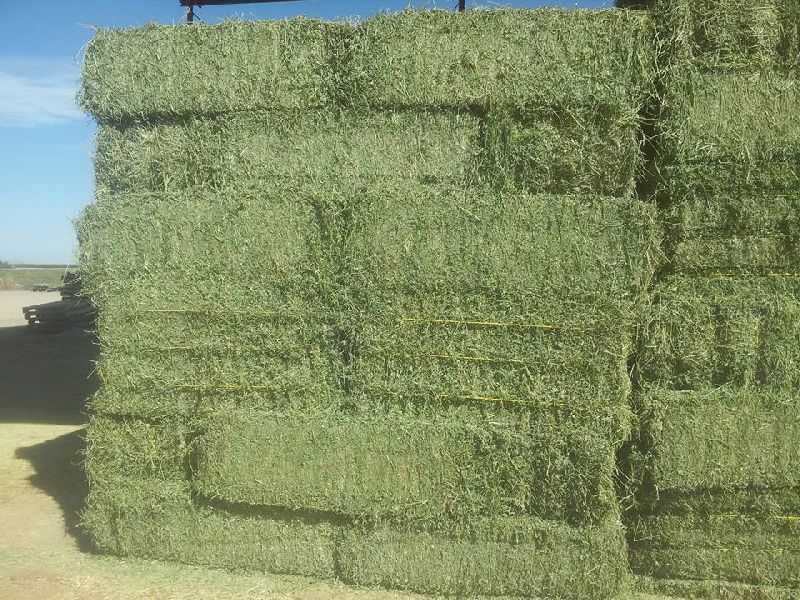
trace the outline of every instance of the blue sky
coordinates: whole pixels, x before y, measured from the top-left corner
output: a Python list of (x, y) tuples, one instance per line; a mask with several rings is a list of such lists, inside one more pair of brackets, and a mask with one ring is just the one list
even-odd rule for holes
[[(93, 196), (92, 154), (95, 125), (77, 109), (74, 99), (79, 79), (82, 54), (96, 27), (129, 27), (154, 22), (169, 24), (183, 21), (184, 12), (177, 0), (34, 0), (0, 0), (0, 260), (16, 263), (68, 263), (74, 260), (76, 245), (72, 222)], [(216, 23), (227, 18), (262, 19), (284, 18), (299, 14), (329, 19), (348, 17), (366, 17), (381, 10), (399, 10), (408, 6), (420, 8), (452, 8), (457, 0), (303, 0), (265, 5), (245, 4), (223, 7), (205, 7), (196, 9), (200, 19), (208, 23)], [(467, 0), (467, 6), (500, 6), (533, 7), (544, 5), (599, 7), (612, 4), (611, 0), (551, 1), (521, 0)]]

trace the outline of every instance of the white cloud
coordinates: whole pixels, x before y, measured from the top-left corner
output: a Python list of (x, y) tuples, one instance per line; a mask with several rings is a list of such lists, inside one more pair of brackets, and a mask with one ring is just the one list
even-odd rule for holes
[(77, 106), (75, 98), (79, 78), (77, 67), (50, 65), (48, 69), (36, 68), (28, 68), (22, 73), (0, 67), (0, 126), (29, 127), (63, 122), (83, 118)]

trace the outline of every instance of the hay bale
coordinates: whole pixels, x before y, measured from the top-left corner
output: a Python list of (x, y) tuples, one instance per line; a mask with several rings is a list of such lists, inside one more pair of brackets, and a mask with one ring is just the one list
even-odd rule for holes
[[(800, 151), (800, 125), (796, 118), (800, 105), (800, 82), (794, 78), (767, 72), (750, 76), (722, 73), (679, 74), (671, 78), (667, 76), (663, 110), (659, 119), (661, 158), (667, 164), (687, 165), (695, 178), (702, 174), (705, 191), (713, 184), (717, 190), (726, 191), (737, 185), (746, 184), (755, 172), (762, 171), (757, 177), (772, 175), (773, 189), (792, 190), (798, 181), (796, 161)], [(667, 185), (691, 187), (691, 182), (672, 169)], [(725, 165), (736, 166), (740, 171), (734, 179), (728, 179)], [(786, 180), (780, 181), (777, 177), (784, 172), (784, 162), (794, 166), (794, 171), (786, 174)], [(724, 167), (715, 173), (718, 166)]]
[(615, 523), (606, 523), (590, 528), (572, 528), (556, 522), (530, 518), (498, 518), (475, 521), (472, 535), (454, 537), (445, 531), (420, 531), (385, 528), (374, 530), (351, 528), (344, 530), (338, 550), (343, 580), (357, 585), (382, 586), (433, 594), (473, 597), (477, 594), (542, 597), (609, 598), (624, 590), (626, 581), (625, 546), (621, 528)]
[(649, 475), (658, 490), (686, 492), (705, 489), (721, 490), (751, 488), (770, 489), (800, 487), (800, 454), (796, 451), (800, 436), (800, 412), (797, 393), (772, 393), (751, 389), (726, 388), (692, 391), (669, 391), (656, 388), (643, 396), (646, 441), (649, 446)]
[[(403, 291), (435, 296), (496, 297), (534, 305), (532, 297), (554, 298), (558, 297), (596, 304), (601, 312), (619, 296), (624, 303), (636, 298), (649, 282), (659, 258), (657, 226), (653, 207), (635, 200), (601, 197), (593, 194), (555, 195), (499, 192), (492, 193), (480, 188), (464, 190), (430, 186), (426, 189), (387, 186), (366, 190), (354, 219), (351, 254), (353, 277), (360, 276), (357, 289), (380, 296), (382, 288), (391, 293)], [(546, 315), (546, 308), (535, 317), (549, 317), (551, 325), (560, 326), (568, 317), (568, 308), (560, 314)], [(532, 308), (522, 305), (519, 316)]]
[(796, 271), (800, 260), (796, 219), (796, 190), (799, 181), (800, 125), (795, 117), (800, 107), (800, 88), (797, 80), (768, 72), (750, 76), (724, 73), (686, 74), (682, 71), (665, 78), (666, 91), (663, 108), (658, 121), (660, 162), (655, 194), (666, 209), (667, 245), (671, 270), (684, 273), (743, 272), (762, 273)]
[(348, 24), (298, 18), (284, 21), (239, 22), (229, 21), (216, 26), (195, 25), (163, 26), (154, 25), (133, 29), (99, 30), (87, 49), (84, 61), (81, 107), (100, 121), (117, 121), (266, 109), (301, 110), (332, 104), (340, 92), (337, 72), (343, 60), (344, 39), (353, 33)]
[(295, 112), (287, 114), (264, 111), (215, 116), (192, 115), (177, 121), (135, 124), (122, 127), (104, 126), (98, 133), (96, 163), (98, 188), (110, 192), (170, 192), (188, 194), (190, 190), (244, 192), (249, 189), (279, 192), (303, 206), (302, 197), (312, 191), (341, 186), (356, 192), (360, 183), (384, 180), (409, 182), (463, 181), (465, 174), (474, 168), (475, 156), (480, 153), (480, 121), (475, 116), (437, 113), (345, 111), (330, 109)]
[(766, 390), (794, 390), (800, 381), (798, 353), (798, 316), (800, 309), (800, 278), (776, 276), (740, 279), (723, 276), (704, 278), (669, 277), (655, 287), (655, 300), (638, 365), (645, 380), (673, 389), (699, 389), (721, 385), (754, 386)]
[[(677, 191), (672, 197), (674, 201), (664, 214), (669, 267), (673, 272), (692, 275), (712, 275), (718, 273), (741, 275), (798, 274), (800, 262), (800, 229), (795, 221), (798, 210), (796, 198), (782, 191), (754, 193), (749, 188), (721, 195), (712, 190), (706, 195), (702, 189), (683, 195)], [(770, 184), (765, 184), (762, 189), (769, 189)]]
[(800, 262), (800, 245), (795, 235), (771, 234), (718, 238), (683, 238), (676, 241), (670, 264), (672, 268), (681, 273), (699, 275), (705, 275), (722, 272), (742, 275), (772, 273), (800, 273), (796, 269)]
[(146, 479), (170, 481), (183, 481), (192, 467), (190, 463), (194, 436), (194, 430), (188, 419), (172, 416), (156, 421), (109, 416), (95, 411), (89, 421), (86, 440), (87, 446), (84, 467), (91, 486), (102, 485), (111, 479)]
[(744, 0), (617, 0), (616, 5), (625, 8), (649, 8), (656, 29), (668, 43), (667, 54), (672, 64), (687, 63), (702, 70), (733, 70), (755, 72), (767, 69), (793, 70), (800, 62), (800, 46), (797, 35), (800, 18), (800, 10), (794, 0), (765, 0), (755, 3)]
[(798, 522), (796, 517), (775, 517), (762, 521), (745, 515), (720, 515), (693, 519), (682, 517), (659, 516), (639, 519), (633, 527), (630, 549), (631, 566), (634, 572), (666, 579), (721, 580), (780, 587), (797, 587), (800, 583), (800, 545), (798, 541)]
[(481, 151), (476, 175), (477, 179), (499, 188), (514, 188), (531, 192), (561, 194), (580, 192), (609, 196), (627, 197), (633, 193), (635, 176), (641, 171), (643, 157), (640, 147), (638, 113), (621, 114), (612, 106), (579, 107), (567, 111), (561, 106), (539, 106), (522, 110), (517, 117), (511, 110), (491, 109), (482, 122)]
[(82, 518), (83, 526), (99, 549), (114, 554), (236, 569), (244, 569), (329, 578), (334, 577), (334, 526), (325, 522), (318, 522), (280, 511), (258, 515), (237, 513), (194, 503), (188, 482), (124, 478), (105, 480), (92, 486)]
[(233, 503), (305, 509), (404, 522), (450, 523), (463, 528), (482, 514), (534, 515), (577, 523), (595, 523), (617, 512), (613, 483), (615, 440), (576, 418), (549, 418), (527, 411), (514, 414), (498, 408), (485, 423), (486, 411), (461, 408), (450, 410), (405, 412), (395, 409), (383, 414), (284, 413), (225, 409), (210, 417), (199, 441), (196, 489), (204, 495)]
[[(647, 470), (643, 478), (644, 483), (637, 491), (636, 503), (639, 514), (663, 514), (692, 516), (718, 514), (743, 514), (755, 517), (772, 517), (800, 513), (800, 487), (781, 487), (769, 488), (753, 486), (740, 488), (726, 487), (682, 489), (666, 487), (662, 489), (655, 484), (655, 480)], [(641, 458), (639, 464), (643, 470), (652, 468)], [(658, 459), (654, 456), (653, 463)]]
[(661, 597), (712, 600), (793, 600), (797, 593), (794, 589), (770, 586), (746, 584), (716, 580), (677, 580), (657, 578), (638, 575), (634, 578), (634, 589), (640, 594), (654, 595)]
[(605, 11), (542, 9), (533, 11), (515, 10), (474, 10), (460, 15), (445, 11), (412, 11), (374, 16), (359, 27), (353, 42), (352, 68), (354, 84), (349, 100), (355, 105), (366, 104), (373, 107), (422, 107), (464, 109), (500, 106), (515, 108), (534, 106), (552, 106), (568, 111), (575, 107), (607, 104), (627, 115), (634, 115), (642, 98), (648, 96), (654, 68), (649, 20), (646, 15), (609, 10)]
[[(98, 198), (79, 225), (86, 279), (101, 308), (101, 392), (95, 397), (89, 458), (92, 486), (85, 522), (101, 548), (114, 552), (220, 566), (341, 577), (356, 582), (456, 593), (552, 594), (599, 598), (615, 594), (625, 583), (624, 549), (614, 490), (615, 454), (629, 432), (627, 360), (632, 350), (632, 324), (660, 256), (655, 210), (630, 198), (641, 163), (638, 112), (651, 93), (653, 69), (647, 16), (626, 13), (546, 10), (383, 15), (354, 29), (306, 21), (102, 33), (89, 51), (82, 101), (103, 124), (98, 139)], [(461, 45), (468, 54), (456, 59), (418, 47)]]
[(629, 385), (626, 366), (635, 301), (657, 262), (657, 236), (652, 208), (634, 201), (588, 196), (555, 196), (512, 193), (409, 194), (385, 188), (370, 197), (358, 221), (348, 262), (355, 285), (351, 294), (353, 345), (356, 356), (349, 383), (359, 403), (436, 402), (474, 398), (556, 407), (565, 405), (577, 411), (625, 406)]
[(645, 546), (658, 546), (713, 549), (745, 549), (794, 553), (800, 552), (800, 520), (789, 515), (781, 515), (762, 517), (733, 513), (728, 514), (692, 515), (677, 515), (663, 514), (643, 516), (634, 522), (631, 527), (632, 546), (638, 552)]
[[(120, 305), (137, 309), (213, 309), (233, 304), (244, 295), (264, 312), (274, 310), (281, 304), (310, 304), (321, 285), (309, 265), (322, 262), (323, 245), (312, 206), (299, 204), (276, 193), (267, 195), (256, 190), (246, 190), (234, 195), (218, 195), (200, 190), (191, 193), (161, 194), (119, 194), (107, 197), (99, 196), (96, 203), (87, 208), (79, 228), (82, 243), (81, 258), (85, 264), (87, 287), (102, 310), (119, 310)], [(257, 282), (275, 282), (275, 287), (257, 286)]]

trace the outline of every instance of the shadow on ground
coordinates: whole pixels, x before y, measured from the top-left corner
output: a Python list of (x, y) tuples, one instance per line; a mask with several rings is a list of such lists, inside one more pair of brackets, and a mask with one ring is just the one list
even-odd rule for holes
[(66, 533), (72, 536), (82, 550), (90, 550), (91, 546), (79, 529), (80, 513), (83, 507), (88, 489), (87, 479), (81, 465), (85, 446), (85, 428), (32, 446), (18, 448), (15, 453), (16, 457), (28, 461), (36, 472), (28, 478), (30, 483), (52, 497), (58, 504), (63, 514)]
[(58, 333), (34, 333), (26, 326), (0, 328), (0, 423), (34, 423), (66, 425), (80, 425), (85, 421), (84, 414), (85, 401), (97, 388), (96, 378), (92, 375), (99, 348), (89, 334), (74, 328)]
[[(85, 412), (86, 400), (97, 390), (97, 378), (92, 374), (99, 349), (92, 335), (75, 328), (57, 333), (36, 333), (26, 326), (0, 328), (0, 424), (65, 425), (80, 425), (86, 422)], [(83, 506), (87, 491), (87, 483), (82, 467), (85, 430), (78, 430), (29, 446), (20, 446), (15, 451), (15, 457), (29, 462), (35, 471), (29, 478), (30, 483), (53, 498), (63, 512), (66, 532), (75, 538), (81, 548), (87, 546), (78, 529), (79, 514)]]

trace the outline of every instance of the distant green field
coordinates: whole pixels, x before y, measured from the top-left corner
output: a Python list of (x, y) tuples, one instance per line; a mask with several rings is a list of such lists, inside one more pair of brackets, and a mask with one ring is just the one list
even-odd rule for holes
[(13, 289), (30, 289), (33, 284), (41, 283), (53, 285), (61, 284), (61, 277), (64, 273), (64, 268), (13, 268), (11, 269), (0, 269), (0, 290)]

